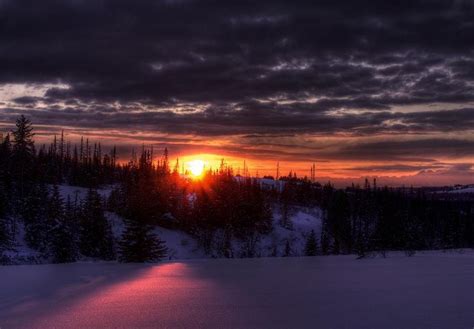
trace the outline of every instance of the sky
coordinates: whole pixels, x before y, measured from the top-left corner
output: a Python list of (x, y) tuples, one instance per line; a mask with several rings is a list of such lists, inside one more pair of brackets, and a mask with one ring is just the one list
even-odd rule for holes
[(204, 158), (211, 164), (224, 157), (237, 168), (245, 160), (252, 174), (275, 174), (278, 160), (283, 174), (292, 169), (301, 175), (308, 174), (314, 162), (318, 179), (346, 182), (364, 177), (377, 177), (388, 184), (439, 185), (474, 182), (474, 1), (312, 1), (294, 0), (290, 1), (94, 0), (0, 0), (0, 131), (7, 132), (18, 115), (25, 114), (35, 123), (38, 144), (64, 129), (68, 139), (76, 140), (82, 135), (106, 145), (117, 144), (125, 159), (132, 148), (144, 144), (169, 149), (171, 157)]

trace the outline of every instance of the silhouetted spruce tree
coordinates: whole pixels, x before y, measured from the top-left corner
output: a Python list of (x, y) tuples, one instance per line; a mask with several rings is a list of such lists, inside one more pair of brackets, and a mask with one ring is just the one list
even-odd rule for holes
[(113, 236), (110, 225), (105, 216), (104, 211), (104, 206), (101, 197), (96, 190), (89, 189), (86, 196), (85, 200), (83, 201), (80, 218), (80, 251), (84, 256), (103, 259), (107, 260), (111, 260), (115, 257)]
[(13, 150), (12, 154), (13, 164), (13, 170), (18, 183), (18, 191), (20, 200), (25, 196), (27, 182), (32, 178), (32, 170), (35, 151), (33, 138), (34, 134), (32, 125), (30, 120), (22, 115), (16, 120), (16, 129), (12, 132), (13, 136)]
[(288, 239), (285, 244), (285, 247), (283, 257), (287, 257), (291, 256), (293, 252), (291, 246), (290, 242)]
[(316, 256), (318, 251), (317, 240), (316, 235), (314, 230), (311, 230), (311, 231), (307, 239), (306, 238), (305, 249), (305, 256)]
[(48, 246), (48, 240), (49, 234), (52, 228), (52, 224), (48, 219), (47, 209), (49, 202), (49, 192), (47, 186), (43, 183), (33, 185), (28, 195), (25, 199), (20, 213), (25, 227), (25, 241), (30, 248), (46, 253)]
[(352, 247), (351, 232), (350, 209), (348, 197), (347, 193), (343, 191), (337, 191), (333, 195), (334, 199), (331, 207), (328, 208), (328, 222), (333, 239), (333, 243), (332, 250), (334, 254), (345, 253), (350, 253)]
[(78, 194), (76, 194), (73, 201), (68, 194), (67, 199), (65, 206), (65, 217), (67, 220), (71, 229), (74, 233), (73, 237), (74, 241), (78, 249), (79, 243), (80, 221), (81, 209), (80, 207)]
[(52, 223), (52, 228), (49, 236), (50, 244), (50, 251), (53, 258), (53, 262), (58, 263), (74, 262), (77, 258), (77, 245), (76, 247), (72, 222), (66, 217), (63, 199), (60, 196), (58, 187), (55, 184), (52, 191), (48, 206), (48, 221)]
[(10, 208), (9, 199), (8, 199), (6, 190), (0, 179), (0, 218), (5, 218), (8, 214), (10, 212)]
[(323, 255), (328, 255), (330, 252), (331, 245), (331, 241), (328, 222), (327, 218), (327, 214), (326, 210), (323, 214), (322, 218), (322, 222), (321, 239), (320, 238), (321, 246), (321, 251)]
[(3, 252), (11, 247), (12, 237), (11, 238), (11, 233), (8, 226), (7, 218), (1, 215), (0, 216), (0, 262), (2, 257), (1, 256)]
[(296, 184), (292, 180), (288, 180), (285, 184), (282, 192), (280, 197), (281, 211), (280, 225), (288, 229), (293, 229), (293, 224), (291, 218), (292, 206), (291, 204), (293, 200), (294, 189)]
[(4, 193), (6, 193), (9, 188), (11, 191), (12, 182), (11, 163), (12, 153), (12, 149), (10, 140), (10, 136), (8, 133), (4, 139), (0, 138), (0, 184), (2, 189)]
[(368, 242), (368, 238), (365, 234), (365, 230), (363, 228), (365, 219), (359, 215), (360, 216), (356, 216), (356, 221), (355, 219), (356, 227), (355, 243), (355, 247), (358, 257), (358, 258), (362, 258), (366, 257), (368, 252), (370, 251), (369, 249)]
[(470, 208), (466, 211), (465, 226), (464, 235), (463, 237), (466, 243), (466, 247), (470, 248), (474, 248), (474, 220), (473, 215), (474, 209), (471, 208), (473, 207), (468, 207)]
[[(217, 246), (217, 251), (219, 255), (221, 255), (226, 258), (233, 258), (234, 254), (232, 246), (232, 235), (229, 229), (227, 230), (223, 230), (222, 235), (218, 241)], [(244, 257), (252, 257), (254, 256), (250, 256), (256, 251), (251, 248), (250, 244), (246, 241), (247, 243), (244, 242), (243, 247), (242, 245), (243, 253), (249, 255)]]
[(119, 244), (119, 253), (120, 251), (119, 260), (122, 262), (152, 262), (157, 261), (165, 257), (167, 253), (167, 249), (163, 241), (158, 238), (153, 232), (153, 226), (148, 224), (142, 223), (136, 220), (126, 219), (125, 221), (126, 227)]
[(5, 252), (6, 251), (10, 249), (12, 244), (12, 239), (10, 230), (8, 229), (7, 220), (5, 217), (0, 217), (0, 265), (6, 264), (10, 264), (10, 260), (8, 256), (4, 254)]
[(214, 232), (216, 229), (215, 217), (216, 218), (216, 208), (212, 198), (208, 191), (203, 188), (199, 188), (196, 192), (192, 210), (192, 223), (188, 229), (197, 239), (199, 244), (204, 250), (205, 254), (210, 254), (212, 251)]

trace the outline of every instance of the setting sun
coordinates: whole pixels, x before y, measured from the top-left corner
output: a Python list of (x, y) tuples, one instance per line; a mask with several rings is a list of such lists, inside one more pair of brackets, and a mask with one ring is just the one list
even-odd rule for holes
[(188, 163), (188, 168), (192, 176), (198, 177), (198, 176), (202, 175), (204, 168), (205, 164), (204, 161), (196, 159), (189, 162)]

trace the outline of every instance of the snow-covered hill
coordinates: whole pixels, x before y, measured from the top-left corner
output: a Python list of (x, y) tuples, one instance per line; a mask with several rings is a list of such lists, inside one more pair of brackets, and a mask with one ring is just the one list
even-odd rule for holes
[[(282, 256), (288, 240), (291, 247), (291, 256), (303, 256), (306, 239), (313, 229), (319, 238), (321, 229), (321, 212), (319, 208), (307, 209), (309, 208), (298, 208), (291, 217), (292, 229), (283, 228), (280, 222), (281, 214), (275, 209), (273, 220), (273, 231), (267, 235), (258, 236), (256, 256), (261, 257)], [(218, 254), (212, 253), (206, 255), (195, 239), (187, 233), (177, 230), (172, 230), (158, 226), (155, 231), (158, 236), (165, 242), (168, 249), (168, 259), (187, 259), (212, 258), (219, 257)], [(107, 217), (111, 223), (114, 234), (117, 239), (121, 236), (123, 228), (123, 222), (121, 218), (113, 213), (107, 213)], [(233, 240), (231, 246), (233, 250), (232, 254), (237, 255), (242, 248), (242, 241), (237, 240)]]
[(465, 193), (469, 194), (474, 193), (474, 185), (456, 185), (458, 186), (443, 189), (435, 192), (436, 193), (442, 193), (457, 194), (461, 194)]
[(451, 193), (474, 193), (474, 187), (464, 187), (466, 188), (456, 189), (448, 192)]
[[(307, 208), (302, 207), (293, 209), (290, 216), (291, 229), (286, 228), (281, 225), (281, 214), (278, 208), (273, 210), (273, 231), (267, 235), (256, 236), (256, 250), (255, 255), (259, 257), (284, 256), (288, 244), (291, 256), (304, 256), (304, 247), (308, 236), (313, 229), (319, 239), (321, 228), (321, 212), (319, 208)], [(168, 259), (194, 259), (222, 257), (215, 253), (206, 254), (198, 244), (195, 238), (184, 232), (160, 227), (156, 227), (155, 233), (165, 242), (168, 249)], [(5, 253), (11, 258), (12, 262), (17, 264), (48, 263), (48, 259), (42, 259), (39, 253), (27, 247), (24, 238), (24, 232), (21, 223), (19, 223), (14, 243), (14, 249)], [(64, 185), (60, 185), (59, 190), (61, 195), (65, 200), (69, 197), (72, 201), (76, 200), (81, 201), (87, 193), (87, 188)], [(110, 223), (114, 237), (118, 241), (122, 234), (124, 227), (123, 218), (112, 212), (106, 212), (106, 216)], [(244, 248), (242, 241), (235, 239), (231, 242), (232, 254), (239, 258), (240, 251)], [(107, 187), (98, 190), (99, 194), (106, 199), (110, 194), (113, 187)]]

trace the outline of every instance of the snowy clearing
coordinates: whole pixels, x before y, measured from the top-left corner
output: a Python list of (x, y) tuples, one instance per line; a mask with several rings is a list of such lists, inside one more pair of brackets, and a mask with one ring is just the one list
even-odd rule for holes
[(450, 191), (448, 192), (451, 193), (474, 193), (474, 187), (468, 187), (466, 188), (458, 189)]
[(466, 251), (462, 253), (427, 252), (411, 257), (392, 255), (386, 259), (380, 258), (357, 260), (352, 256), (338, 256), (303, 258), (279, 258), (196, 260), (164, 263), (157, 265), (102, 263), (80, 263), (60, 265), (36, 265), (8, 266), (0, 268), (0, 327), (5, 328), (365, 328), (451, 328), (472, 328), (474, 324), (474, 313), (471, 308), (474, 303), (474, 252)]
[[(82, 200), (86, 196), (87, 192), (90, 189), (83, 187), (68, 185), (59, 185), (58, 187), (61, 195), (65, 200), (69, 197), (73, 202), (77, 196), (77, 200)], [(103, 198), (108, 198), (113, 189), (113, 187), (111, 186), (107, 186), (96, 190)]]

